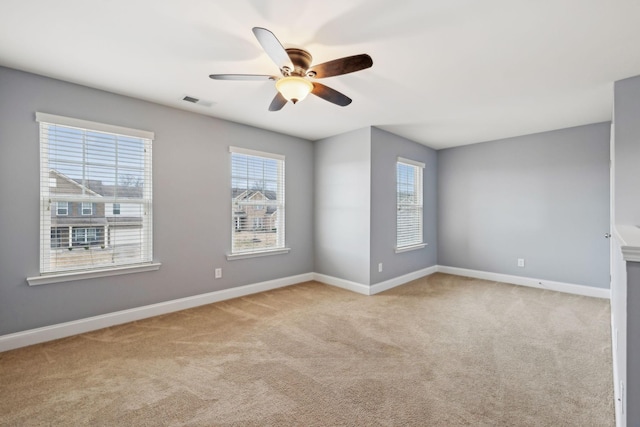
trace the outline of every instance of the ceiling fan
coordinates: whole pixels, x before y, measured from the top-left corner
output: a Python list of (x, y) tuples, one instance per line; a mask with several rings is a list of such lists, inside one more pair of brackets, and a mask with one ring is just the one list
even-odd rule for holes
[(269, 111), (279, 111), (289, 101), (295, 104), (311, 93), (327, 101), (340, 106), (346, 106), (353, 102), (350, 98), (338, 91), (313, 80), (346, 74), (365, 69), (374, 65), (370, 55), (363, 54), (346, 57), (311, 66), (312, 58), (311, 54), (305, 50), (294, 48), (285, 49), (273, 33), (265, 28), (253, 27), (253, 33), (267, 54), (279, 68), (282, 76), (246, 74), (212, 74), (208, 77), (217, 80), (232, 80), (257, 81), (268, 80), (275, 81), (277, 92), (269, 107)]

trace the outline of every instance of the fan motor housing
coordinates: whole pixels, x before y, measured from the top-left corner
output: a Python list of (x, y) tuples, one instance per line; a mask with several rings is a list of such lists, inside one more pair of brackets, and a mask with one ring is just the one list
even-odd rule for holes
[(304, 76), (307, 70), (310, 66), (312, 61), (312, 55), (307, 51), (302, 49), (294, 48), (290, 48), (285, 50), (289, 57), (295, 68), (292, 74), (297, 75)]

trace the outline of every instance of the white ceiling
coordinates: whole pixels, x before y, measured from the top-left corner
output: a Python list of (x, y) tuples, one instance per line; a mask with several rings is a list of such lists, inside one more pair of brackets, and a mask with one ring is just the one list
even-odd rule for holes
[[(613, 81), (640, 74), (640, 0), (629, 0), (159, 0), (2, 0), (0, 4), (0, 65), (2, 65), (313, 140), (373, 125), (437, 149), (573, 126), (611, 120)], [(276, 91), (273, 82), (215, 81), (208, 78), (213, 73), (276, 74), (278, 69), (261, 48), (251, 31), (255, 25), (271, 29), (285, 47), (303, 47), (312, 53), (315, 63), (367, 52), (374, 60), (373, 68), (321, 81), (353, 98), (351, 106), (339, 107), (312, 96), (296, 105), (288, 104), (279, 112), (266, 111)], [(211, 106), (193, 105), (181, 100), (186, 95), (200, 98)]]

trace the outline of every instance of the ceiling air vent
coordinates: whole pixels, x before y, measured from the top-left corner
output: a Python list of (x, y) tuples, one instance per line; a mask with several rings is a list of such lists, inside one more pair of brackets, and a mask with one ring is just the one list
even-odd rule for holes
[(186, 95), (181, 99), (184, 101), (191, 103), (196, 104), (203, 107), (211, 107), (215, 103), (209, 100), (205, 100)]

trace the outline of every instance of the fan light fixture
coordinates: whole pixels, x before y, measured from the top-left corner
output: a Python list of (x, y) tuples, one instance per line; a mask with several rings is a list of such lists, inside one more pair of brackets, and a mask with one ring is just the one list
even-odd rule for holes
[(295, 103), (302, 101), (313, 89), (313, 85), (310, 81), (298, 76), (289, 76), (279, 79), (276, 83), (276, 88), (286, 100)]
[(290, 101), (294, 104), (304, 99), (309, 93), (335, 105), (344, 107), (352, 103), (351, 98), (334, 89), (316, 81), (316, 80), (351, 73), (369, 68), (374, 64), (369, 54), (362, 54), (345, 57), (312, 66), (312, 56), (308, 51), (297, 48), (291, 48), (285, 49), (280, 42), (272, 32), (262, 27), (254, 27), (252, 30), (257, 40), (264, 50), (280, 71), (280, 75), (258, 74), (210, 74), (210, 78), (215, 80), (266, 81), (275, 82), (277, 91), (268, 108), (269, 111), (279, 111)]

